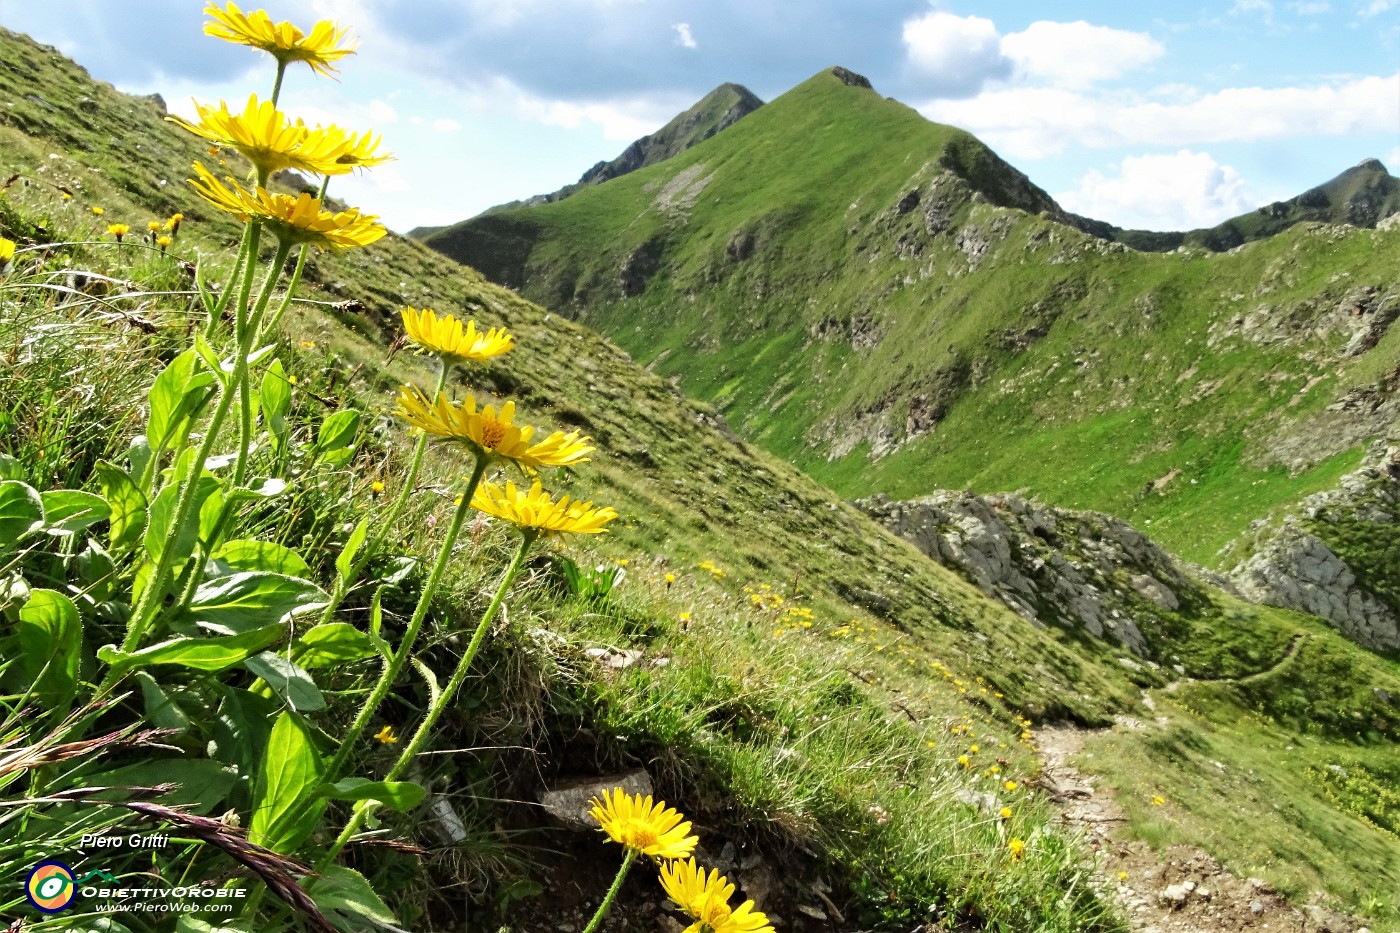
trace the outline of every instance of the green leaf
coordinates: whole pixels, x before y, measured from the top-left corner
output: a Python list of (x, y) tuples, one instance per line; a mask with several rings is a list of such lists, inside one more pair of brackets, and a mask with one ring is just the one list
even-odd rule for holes
[(222, 671), (261, 651), (285, 635), (285, 627), (280, 624), (271, 624), (234, 635), (196, 638), (179, 637), (130, 653), (122, 652), (110, 645), (100, 648), (97, 653), (99, 659), (111, 666), (116, 675), (132, 669), (155, 665), (176, 665), (206, 671)]
[(146, 435), (154, 450), (166, 450), (175, 439), (184, 433), (191, 418), (197, 414), (212, 393), (211, 384), (215, 381), (212, 373), (198, 369), (197, 354), (193, 348), (176, 357), (155, 380), (148, 396), (150, 407)]
[(327, 594), (309, 580), (283, 574), (253, 571), (240, 572), (206, 581), (197, 588), (185, 618), (216, 631), (237, 633), (278, 621), (284, 617), (324, 606), (328, 600)]
[(41, 499), (45, 514), (45, 523), (48, 533), (68, 535), (75, 534), (110, 517), (111, 509), (102, 497), (92, 493), (75, 490), (52, 490), (41, 493)]
[[(198, 522), (190, 521), (178, 537), (171, 541), (175, 533), (172, 527), (179, 483), (170, 483), (165, 486), (150, 505), (144, 540), (147, 552), (154, 561), (159, 561), (163, 550), (168, 546), (175, 547), (175, 565), (190, 557), (197, 542), (200, 529)], [(204, 502), (222, 485), (214, 476), (204, 475), (198, 479), (199, 485), (196, 491), (196, 509), (202, 508)]]
[[(84, 776), (84, 782), (89, 785), (117, 788), (146, 787), (169, 783), (178, 785), (175, 790), (159, 798), (162, 805), (183, 807), (198, 815), (209, 814), (225, 799), (236, 782), (237, 776), (222, 764), (208, 759), (171, 758), (131, 764), (100, 775)], [(96, 799), (123, 799), (121, 792), (104, 795), (98, 795)]]
[(148, 519), (147, 499), (127, 473), (111, 463), (100, 461), (95, 465), (94, 470), (103, 495), (110, 509), (108, 541), (113, 551), (120, 551), (134, 547), (141, 541)]
[(324, 709), (326, 705), (325, 699), (308, 672), (275, 652), (265, 652), (244, 661), (245, 667), (266, 682), (271, 689), (285, 701), (290, 708), (299, 712), (306, 712)]
[(251, 795), (252, 783), (261, 762), (261, 752), (266, 747), (272, 724), (280, 708), (276, 701), (247, 690), (225, 686), (221, 688), (223, 698), (210, 729), (210, 756), (230, 766), (237, 772), (240, 781), (247, 785), (247, 793)]
[(155, 678), (145, 671), (138, 671), (133, 675), (141, 687), (146, 713), (146, 719), (158, 729), (171, 729), (182, 732), (189, 728), (190, 722), (187, 715), (169, 696)]
[(330, 415), (323, 421), (319, 431), (315, 449), (318, 455), (324, 455), (347, 449), (353, 444), (360, 425), (361, 415), (359, 411), (352, 409), (343, 409)]
[(19, 541), (43, 526), (45, 517), (41, 495), (27, 484), (16, 480), (0, 481), (0, 555), (12, 550)]
[(25, 472), (22, 463), (16, 458), (8, 454), (0, 454), (0, 480), (24, 480)]
[(324, 788), (324, 792), (328, 798), (343, 801), (373, 801), (387, 805), (401, 812), (405, 812), (417, 806), (426, 797), (426, 790), (420, 785), (412, 782), (394, 781), (373, 781), (360, 777), (348, 777)]
[(196, 333), (193, 348), (200, 358), (222, 384), (227, 384), (227, 376), (231, 374), (233, 367), (222, 362), (217, 353), (208, 342), (202, 333)]
[(108, 553), (94, 540), (89, 537), (86, 548), (75, 556), (73, 566), (83, 590), (82, 598), (86, 604), (104, 603), (114, 598), (117, 572), (116, 564)]
[(189, 914), (182, 914), (176, 924), (175, 933), (254, 933), (252, 926), (248, 922), (232, 919), (221, 919), (212, 923)]
[(324, 765), (311, 740), (309, 730), (298, 715), (284, 711), (276, 721), (269, 736), (254, 793), (253, 813), (248, 840), (285, 854), (293, 852), (318, 826), (327, 803), (326, 799), (320, 794)]
[(379, 653), (372, 637), (345, 622), (333, 622), (314, 626), (293, 643), (293, 655), (300, 666), (311, 669), (348, 663), (375, 656)]
[(354, 568), (356, 556), (366, 540), (369, 526), (367, 518), (363, 518), (355, 527), (335, 563), (338, 575), (343, 587), (347, 587), (352, 583), (351, 576)]
[(34, 589), (19, 614), (18, 636), (21, 652), (20, 659), (22, 672), (33, 685), (33, 694), (53, 707), (65, 707), (72, 696), (78, 682), (82, 632), (81, 619), (77, 608), (68, 597), (56, 591), (45, 589)]
[[(146, 472), (151, 463), (152, 453), (147, 436), (138, 434), (133, 437), (128, 447), (127, 457), (130, 468), (130, 476), (147, 481), (138, 484), (143, 496), (150, 492), (150, 481), (153, 477), (147, 477)], [(110, 503), (112, 496), (107, 496)]]
[(398, 920), (363, 875), (353, 869), (331, 864), (325, 868), (307, 891), (314, 903), (338, 929), (348, 933), (361, 933), (372, 924), (397, 925)]
[(209, 570), (212, 575), (226, 576), (239, 572), (264, 572), (296, 577), (308, 577), (312, 574), (309, 565), (294, 551), (282, 545), (272, 542), (249, 540), (234, 540), (221, 545), (211, 556)]

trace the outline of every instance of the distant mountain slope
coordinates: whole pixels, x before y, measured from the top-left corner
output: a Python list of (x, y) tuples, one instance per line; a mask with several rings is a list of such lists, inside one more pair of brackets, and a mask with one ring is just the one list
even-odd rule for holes
[[(488, 216), (517, 207), (535, 206), (564, 199), (584, 188), (595, 185), (672, 157), (721, 131), (762, 106), (764, 102), (741, 84), (725, 83), (711, 91), (689, 109), (679, 114), (654, 133), (634, 141), (617, 157), (609, 161), (600, 161), (583, 173), (579, 181), (553, 192), (490, 208), (480, 216)], [(422, 240), (447, 228), (441, 226), (416, 228), (407, 235)]]
[(1181, 232), (1158, 232), (1122, 229), (1106, 223), (1073, 215), (1073, 223), (1089, 233), (1142, 250), (1163, 251), (1186, 245), (1221, 251), (1278, 234), (1298, 223), (1307, 221), (1372, 228), (1385, 219), (1400, 212), (1400, 183), (1378, 159), (1367, 159), (1324, 184), (1286, 201), (1278, 201), (1210, 228)]
[[(717, 405), (737, 430), (852, 498), (882, 492), (903, 499), (941, 488), (1035, 492), (1056, 505), (1109, 512), (1151, 527), (1166, 545), (1204, 563), (1258, 516), (1328, 485), (1358, 462), (1361, 442), (1382, 433), (1380, 408), (1346, 402), (1349, 391), (1400, 366), (1400, 336), (1390, 326), (1400, 308), (1392, 271), (1400, 260), (1400, 232), (1302, 222), (1234, 253), (1149, 254), (1081, 232), (1049, 196), (972, 136), (880, 96), (850, 72), (838, 69), (818, 74), (729, 129), (668, 160), (552, 204), (508, 210), (443, 229), (424, 242), (510, 287), (600, 329), (690, 394)], [(1323, 189), (1330, 204), (1389, 210), (1375, 166)]]

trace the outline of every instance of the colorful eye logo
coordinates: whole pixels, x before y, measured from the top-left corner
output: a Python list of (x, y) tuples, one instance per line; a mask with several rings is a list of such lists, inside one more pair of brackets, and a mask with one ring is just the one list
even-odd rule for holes
[(75, 897), (76, 889), (75, 877), (71, 869), (64, 863), (52, 860), (47, 860), (37, 864), (28, 875), (25, 888), (27, 897), (31, 904), (41, 912), (50, 913), (57, 913), (69, 907)]

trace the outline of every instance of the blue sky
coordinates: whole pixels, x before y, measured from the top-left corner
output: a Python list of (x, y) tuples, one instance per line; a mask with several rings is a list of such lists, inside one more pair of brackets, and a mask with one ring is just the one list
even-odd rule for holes
[[(268, 0), (269, 13), (308, 29), (314, 19), (333, 18), (356, 36), (359, 54), (343, 61), (338, 83), (297, 68), (284, 86), (283, 105), (298, 116), (381, 132), (399, 161), (352, 180), (336, 179), (333, 190), (399, 230), (460, 220), (494, 204), (555, 189), (661, 124), (721, 82), (742, 83), (768, 101), (825, 67), (839, 64), (869, 76), (878, 91), (977, 134), (1071, 210), (1125, 226), (1164, 230), (1209, 225), (1269, 201), (1293, 196), (1372, 156), (1400, 174), (1400, 0), (1228, 0), (1206, 4), (1173, 3), (875, 0), (322, 0)], [(0, 0), (0, 24), (56, 46), (101, 78), (131, 93), (161, 92), (173, 111), (191, 114), (190, 99), (239, 101), (271, 89), (268, 57), (202, 36), (200, 0)]]

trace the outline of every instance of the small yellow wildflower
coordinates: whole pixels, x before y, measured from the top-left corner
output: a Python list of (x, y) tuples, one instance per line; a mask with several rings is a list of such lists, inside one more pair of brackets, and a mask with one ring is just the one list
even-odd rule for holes
[(16, 242), (0, 236), (0, 264), (4, 264), (10, 262), (13, 256), (17, 246)]
[(397, 744), (399, 740), (395, 734), (392, 725), (385, 724), (374, 737), (375, 740), (385, 745)]
[(972, 744), (969, 748), (969, 752), (975, 754), (979, 752), (981, 748), (976, 744)]
[(1118, 880), (1122, 881), (1126, 881), (1128, 877), (1128, 873), (1125, 871), (1119, 871), (1117, 874)]
[(1015, 781), (1007, 780), (1003, 786), (1007, 792), (1014, 792), (1018, 789), (1018, 785)]
[(611, 839), (638, 854), (660, 859), (680, 859), (688, 857), (698, 843), (698, 836), (688, 835), (692, 824), (684, 820), (682, 814), (660, 801), (653, 803), (652, 796), (627, 795), (622, 788), (615, 788), (611, 793), (604, 791), (601, 801), (594, 797), (589, 813)]
[(105, 215), (105, 208), (98, 206), (94, 206), (90, 208), (92, 214), (99, 217)]
[(347, 32), (328, 20), (315, 22), (309, 35), (289, 22), (274, 22), (266, 12), (261, 10), (246, 14), (235, 3), (229, 2), (223, 11), (211, 2), (203, 11), (213, 20), (204, 24), (204, 32), (216, 38), (268, 52), (284, 67), (291, 62), (305, 62), (315, 73), (330, 76), (337, 70), (332, 63), (355, 52), (353, 46), (341, 46)]
[(664, 581), (666, 586), (669, 587), (673, 585), (676, 579), (674, 573), (666, 573), (664, 576)]
[(108, 225), (107, 230), (107, 234), (114, 236), (119, 244), (122, 242), (124, 236), (130, 231), (129, 225), (117, 223)]
[(1001, 819), (1006, 820), (1011, 818), (1013, 813), (1012, 809), (1009, 807), (1003, 807), (1000, 811), (1000, 815)]
[(1026, 843), (1019, 838), (1013, 838), (1008, 843), (1008, 849), (1010, 850), (1013, 860), (1018, 860), (1022, 858), (1025, 849)]
[(1164, 797), (1159, 795), (1153, 795), (1151, 799), (1151, 804), (1154, 806), (1163, 806), (1166, 801)]
[(376, 480), (371, 483), (370, 488), (372, 494), (377, 496), (384, 492), (385, 486), (383, 482)]
[(958, 762), (963, 769), (968, 769), (970, 766), (970, 760), (967, 755), (959, 755)]
[(171, 237), (167, 235), (163, 235), (156, 237), (155, 243), (159, 247), (162, 255), (173, 242)]
[(173, 235), (177, 234), (181, 223), (184, 219), (184, 214), (177, 212), (165, 221), (165, 229)]
[(153, 235), (159, 232), (163, 229), (163, 224), (159, 221), (154, 220), (148, 221), (147, 226), (148, 232)]

